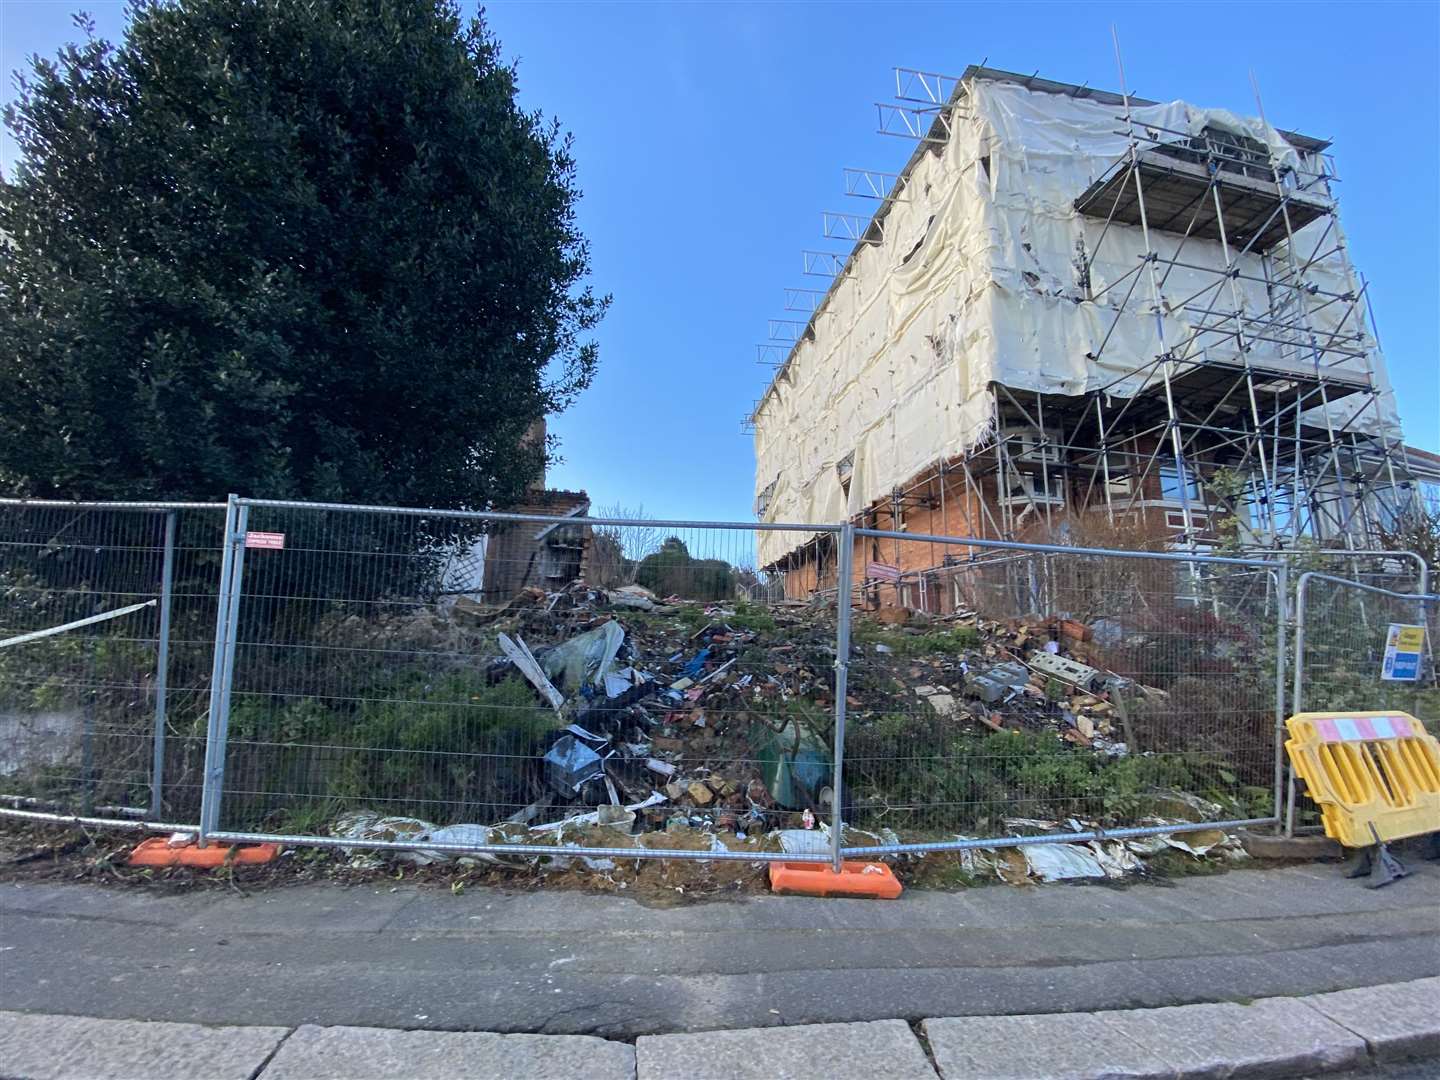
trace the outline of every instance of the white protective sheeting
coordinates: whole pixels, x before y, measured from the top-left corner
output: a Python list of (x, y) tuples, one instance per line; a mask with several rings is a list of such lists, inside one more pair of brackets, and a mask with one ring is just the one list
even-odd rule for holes
[[(1023, 391), (1077, 395), (1106, 386), (1115, 397), (1130, 397), (1155, 378), (1154, 357), (1191, 337), (1194, 313), (1153, 308), (1148, 277), (1143, 271), (1091, 302), (1080, 287), (1078, 250), (1099, 251), (1090, 268), (1096, 294), (1135, 268), (1146, 250), (1141, 228), (1114, 222), (1099, 245), (1105, 222), (1079, 215), (1073, 202), (1128, 151), (1122, 107), (976, 78), (944, 148), (916, 159), (901, 201), (893, 204), (883, 224), (884, 243), (860, 249), (813, 324), (815, 338), (801, 343), (755, 413), (756, 490), (763, 520), (832, 522), (859, 511), (936, 463), (982, 444), (994, 429), (993, 381)], [(1267, 143), (1282, 163), (1314, 171), (1288, 142), (1264, 122), (1174, 102), (1135, 108), (1136, 124), (1196, 133), (1211, 125)], [(1338, 425), (1363, 405), (1360, 431), (1398, 434), (1398, 422), (1382, 359), (1371, 340), (1367, 355), (1332, 367), (1364, 377), (1373, 364), (1379, 407), (1361, 393), (1331, 406)], [(1305, 279), (1330, 292), (1360, 292), (1337, 223), (1324, 216), (1295, 233), (1296, 246), (1308, 259), (1330, 223), (1323, 247), (1343, 246), (1307, 269)], [(1214, 272), (1162, 265), (1162, 300), (1176, 305), (1219, 280)], [(1193, 237), (1184, 244), (1184, 261), (1219, 270), (1225, 262), (1220, 242)], [(1310, 324), (1320, 333), (1340, 329), (1351, 304), (1311, 302)], [(1236, 281), (1243, 309), (1259, 314), (1271, 307), (1262, 282)], [(782, 555), (792, 539), (768, 532), (759, 538), (762, 565)], [(1151, 244), (1163, 257), (1173, 254), (1182, 236), (1152, 229)], [(1264, 277), (1260, 255), (1247, 255), (1239, 262), (1242, 273)], [(854, 453), (847, 497), (835, 465)], [(1234, 309), (1229, 284), (1212, 294), (1215, 308)], [(1208, 335), (1209, 357), (1231, 358), (1217, 335)], [(1250, 352), (1257, 364), (1282, 346), (1259, 343)], [(1100, 360), (1089, 359), (1110, 332)], [(1365, 330), (1351, 317), (1344, 331)]]

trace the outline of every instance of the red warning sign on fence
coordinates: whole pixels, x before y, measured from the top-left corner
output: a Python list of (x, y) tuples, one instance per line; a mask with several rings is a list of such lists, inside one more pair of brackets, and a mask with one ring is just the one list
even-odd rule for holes
[(246, 531), (244, 546), (248, 548), (274, 549), (279, 550), (285, 547), (285, 534), (273, 532)]
[(868, 579), (896, 582), (900, 580), (902, 574), (900, 567), (873, 561), (867, 564), (866, 575)]

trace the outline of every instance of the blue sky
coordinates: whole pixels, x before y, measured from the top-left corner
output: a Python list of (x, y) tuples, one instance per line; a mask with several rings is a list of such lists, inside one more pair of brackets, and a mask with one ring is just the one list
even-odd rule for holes
[[(909, 154), (909, 142), (876, 134), (875, 102), (891, 99), (895, 64), (958, 75), (970, 62), (1118, 90), (1109, 23), (1118, 27), (1130, 89), (1140, 96), (1255, 112), (1249, 73), (1254, 70), (1272, 123), (1334, 140), (1343, 212), (1355, 262), (1366, 277), (1410, 444), (1440, 452), (1440, 18), (1435, 4), (804, 4), (676, 5), (500, 2), (486, 9), (507, 56), (519, 58), (522, 102), (557, 116), (575, 136), (582, 189), (581, 223), (593, 243), (594, 285), (614, 294), (614, 307), (599, 332), (601, 366), (593, 386), (569, 412), (550, 421), (565, 461), (550, 472), (551, 485), (587, 489), (598, 506), (621, 504), (668, 517), (749, 520), (754, 458), (740, 424), (769, 374), (755, 363), (755, 343), (766, 340), (766, 318), (797, 318), (783, 310), (784, 286), (824, 287), (801, 273), (801, 249), (845, 249), (819, 237), (821, 209), (868, 213), (872, 205), (842, 196), (842, 166), (896, 170)], [(10, 73), (32, 52), (51, 54), (72, 34), (70, 13), (84, 6), (105, 36), (120, 35), (123, 5), (99, 0), (0, 0), (0, 64)], [(6, 140), (2, 161), (8, 172), (14, 149)]]

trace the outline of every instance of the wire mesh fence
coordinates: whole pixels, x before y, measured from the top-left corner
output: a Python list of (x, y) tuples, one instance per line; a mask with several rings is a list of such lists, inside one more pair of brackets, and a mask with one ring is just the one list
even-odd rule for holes
[(246, 502), (243, 529), (252, 539), (240, 567), (218, 832), (314, 835), (526, 845), (554, 843), (664, 850), (722, 843), (757, 851), (767, 822), (825, 812), (828, 800), (834, 654), (833, 617), (803, 620), (750, 598), (785, 595), (785, 571), (758, 569), (755, 526), (621, 521), (576, 516), (452, 514)]
[[(1275, 819), (1291, 576), (1298, 558), (1205, 558), (929, 536), (832, 526), (646, 521), (586, 517), (584, 501), (541, 514), (467, 513), (237, 500), (226, 506), (0, 503), (0, 792), (8, 806), (50, 807), (90, 816), (200, 822), (212, 835), (530, 853), (577, 845), (589, 851), (731, 859), (820, 859), (850, 853), (1121, 829), (1164, 829)], [(1306, 565), (1356, 574), (1345, 585), (1311, 572), (1299, 685), (1304, 708), (1401, 708), (1440, 725), (1432, 653), (1417, 684), (1379, 678), (1390, 624), (1436, 624), (1436, 607), (1414, 599), (1420, 569), (1402, 555), (1308, 555)], [(926, 575), (894, 571), (921, 545)]]
[[(951, 563), (949, 613), (893, 627), (858, 614), (845, 739), (847, 818), (864, 830), (889, 832), (904, 845), (1042, 832), (1085, 825), (1115, 828), (1151, 824), (1271, 818), (1275, 811), (1279, 583), (1274, 565), (1078, 551), (1039, 551), (993, 543)], [(879, 621), (896, 610), (906, 587), (861, 576), (860, 595)], [(862, 539), (898, 535), (859, 529)]]
[[(1440, 596), (1391, 590), (1364, 580), (1350, 580), (1318, 572), (1302, 574), (1297, 584), (1294, 671), (1291, 708), (1294, 713), (1402, 710), (1420, 719), (1432, 734), (1440, 734), (1440, 694), (1434, 644), (1440, 625)], [(1293, 775), (1288, 785), (1286, 832), (1319, 828), (1319, 812), (1309, 799), (1300, 798)]]
[[(1308, 574), (1300, 581), (1304, 602), (1297, 602), (1298, 617), (1303, 623), (1303, 632), (1297, 636), (1294, 711), (1403, 710), (1423, 720), (1433, 731), (1440, 731), (1440, 700), (1433, 643), (1440, 624), (1440, 601), (1430, 597), (1401, 594), (1322, 574)], [(1393, 627), (1420, 627), (1421, 652), (1413, 671), (1386, 666), (1387, 652), (1394, 657)]]
[(160, 817), (198, 812), (222, 525), (224, 507), (177, 504), (89, 505), (0, 500), (0, 793), (6, 806), (89, 814)]

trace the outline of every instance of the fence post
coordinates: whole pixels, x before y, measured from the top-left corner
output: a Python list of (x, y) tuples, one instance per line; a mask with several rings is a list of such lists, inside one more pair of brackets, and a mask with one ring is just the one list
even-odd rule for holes
[(837, 626), (835, 672), (835, 722), (833, 742), (832, 819), (832, 865), (835, 873), (840, 873), (843, 824), (843, 771), (848, 675), (851, 644), (851, 619), (853, 576), (854, 525), (847, 521), (842, 524), (838, 535), (839, 549), (837, 563)]
[(155, 693), (156, 704), (154, 725), (150, 814), (151, 820), (162, 820), (163, 779), (165, 755), (167, 693), (174, 559), (177, 525), (177, 514), (174, 510), (166, 512), (162, 569)]
[(1277, 609), (1276, 645), (1274, 768), (1274, 802), (1275, 830), (1278, 834), (1281, 830), (1281, 825), (1286, 769), (1285, 750), (1284, 746), (1286, 735), (1285, 721), (1287, 716), (1285, 696), (1286, 650), (1288, 635), (1288, 565), (1281, 559), (1276, 571)]
[(200, 844), (204, 845), (208, 833), (217, 830), (223, 783), (226, 733), (228, 729), (229, 683), (233, 671), (235, 630), (237, 623), (244, 548), (244, 531), (248, 518), (248, 506), (238, 506), (236, 495), (228, 496), (209, 703), (201, 810), (198, 837)]
[[(1304, 711), (1302, 693), (1304, 666), (1306, 601), (1307, 587), (1314, 572), (1303, 572), (1298, 579), (1295, 609), (1294, 667), (1291, 697), (1291, 709), (1296, 713)], [(1288, 838), (1293, 836), (1294, 826), (1296, 791), (1295, 779), (1292, 769), (1288, 780), (1284, 829), (1284, 835)]]

